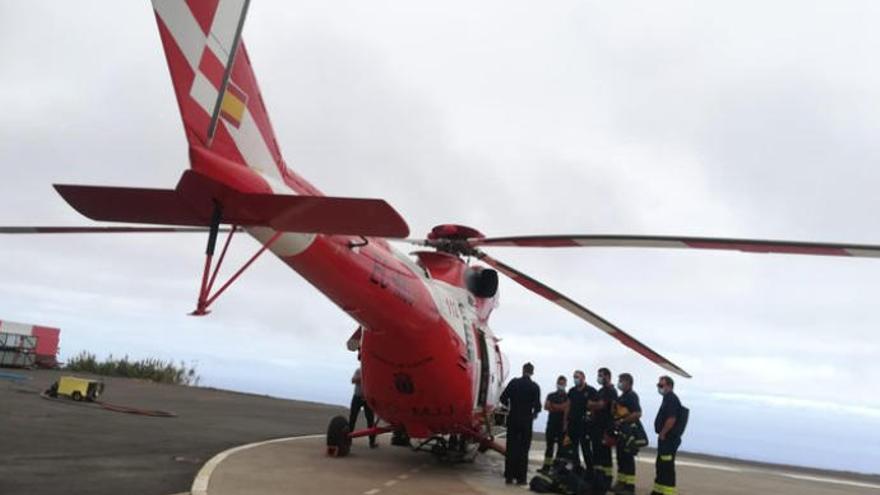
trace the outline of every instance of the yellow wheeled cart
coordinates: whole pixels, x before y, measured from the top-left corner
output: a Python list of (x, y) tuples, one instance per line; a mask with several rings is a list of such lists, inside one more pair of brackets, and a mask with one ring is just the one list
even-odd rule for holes
[(62, 376), (47, 392), (50, 397), (65, 396), (77, 401), (87, 400), (88, 401), (94, 401), (103, 393), (104, 387), (104, 383), (99, 380), (88, 379), (70, 376)]

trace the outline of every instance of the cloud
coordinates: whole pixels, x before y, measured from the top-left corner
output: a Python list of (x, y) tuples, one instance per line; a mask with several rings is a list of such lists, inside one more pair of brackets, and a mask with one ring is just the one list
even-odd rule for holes
[(823, 400), (810, 400), (794, 397), (758, 395), (719, 392), (711, 395), (713, 399), (724, 401), (753, 404), (757, 406), (766, 406), (796, 410), (808, 409), (812, 411), (843, 416), (856, 417), (864, 417), (876, 419), (880, 419), (880, 407), (871, 407), (847, 402)]

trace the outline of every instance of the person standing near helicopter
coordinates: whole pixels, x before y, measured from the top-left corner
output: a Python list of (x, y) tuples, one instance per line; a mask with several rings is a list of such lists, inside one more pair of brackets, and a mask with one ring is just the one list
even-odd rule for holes
[(603, 367), (597, 371), (597, 381), (600, 386), (596, 395), (596, 399), (588, 402), (588, 407), (591, 412), (592, 424), (590, 433), (594, 459), (593, 488), (602, 494), (610, 488), (613, 478), (613, 462), (610, 447), (604, 443), (604, 434), (611, 429), (613, 425), (612, 408), (618, 396), (615, 388), (610, 370)]
[[(567, 435), (571, 443), (570, 454), (576, 471), (583, 474), (585, 479), (591, 479), (593, 475), (593, 455), (588, 433), (588, 416), (587, 406), (588, 402), (595, 399), (597, 391), (586, 383), (584, 371), (576, 370), (573, 375), (574, 385), (568, 392), (569, 408), (567, 431)], [(581, 466), (580, 457), (582, 453), (584, 465)]]
[[(618, 429), (628, 425), (642, 428), (639, 422), (642, 412), (638, 395), (633, 389), (633, 376), (628, 373), (620, 373), (617, 384), (620, 395), (614, 405), (614, 414), (615, 424)], [(620, 442), (616, 445), (617, 473), (617, 482), (611, 489), (617, 495), (627, 495), (635, 493), (636, 473), (635, 455), (628, 452)]]
[(540, 399), (540, 387), (531, 378), (534, 372), (533, 364), (527, 362), (523, 365), (522, 376), (510, 381), (500, 396), (500, 402), (510, 408), (507, 418), (507, 442), (504, 475), (506, 483), (511, 484), (515, 480), (518, 485), (523, 485), (527, 484), (528, 457), (532, 436), (533, 421), (541, 410), (542, 406)]
[(656, 462), (656, 474), (654, 488), (651, 495), (677, 495), (675, 463), (676, 454), (681, 444), (681, 439), (687, 420), (687, 411), (674, 391), (674, 380), (668, 376), (661, 376), (657, 385), (658, 393), (664, 397), (655, 419), (655, 431), (658, 435), (658, 444)]
[(548, 395), (545, 401), (544, 409), (549, 412), (545, 432), (546, 448), (543, 469), (548, 469), (553, 463), (555, 457), (554, 450), (557, 455), (562, 452), (566, 428), (568, 421), (567, 417), (569, 409), (569, 401), (567, 393), (567, 380), (564, 375), (560, 375), (557, 380), (556, 386), (556, 390)]
[[(361, 409), (363, 409), (368, 428), (373, 428), (375, 424), (375, 417), (372, 410), (363, 397), (362, 378), (361, 366), (359, 366), (355, 371), (350, 382), (354, 385), (353, 395), (351, 400), (349, 416), (349, 431), (355, 431), (358, 417)], [(369, 444), (370, 448), (377, 448), (377, 444), (376, 435), (369, 435)], [(360, 352), (357, 359), (360, 361)]]

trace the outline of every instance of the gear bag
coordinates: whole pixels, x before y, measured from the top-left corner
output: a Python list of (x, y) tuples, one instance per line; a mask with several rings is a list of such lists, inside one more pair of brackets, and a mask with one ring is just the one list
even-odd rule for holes
[(629, 423), (625, 423), (620, 426), (617, 442), (617, 448), (621, 449), (628, 454), (635, 455), (642, 448), (648, 445), (648, 436), (640, 420)]
[(544, 472), (538, 472), (531, 480), (529, 485), (531, 490), (537, 493), (551, 493), (567, 495), (587, 495), (590, 489), (589, 485), (577, 474), (571, 469), (570, 465), (572, 461), (570, 459), (558, 458), (548, 470)]

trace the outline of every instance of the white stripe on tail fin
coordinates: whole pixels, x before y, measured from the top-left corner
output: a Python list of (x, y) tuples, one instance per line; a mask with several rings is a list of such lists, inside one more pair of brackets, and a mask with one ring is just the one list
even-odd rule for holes
[(286, 169), (240, 33), (249, 0), (152, 0), (158, 25), (191, 153), (192, 168), (226, 182), (251, 182), (240, 177), (229, 179), (229, 174), (238, 176), (245, 171), (235, 169), (236, 165), (246, 167), (257, 174), (276, 193), (320, 194), (316, 189)]

